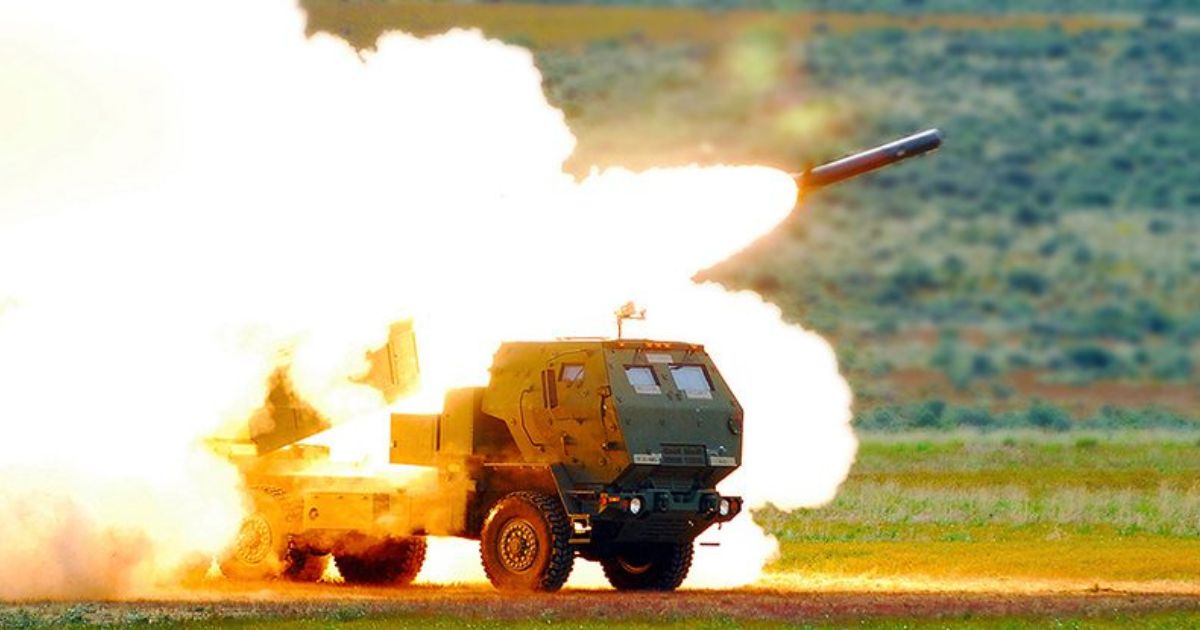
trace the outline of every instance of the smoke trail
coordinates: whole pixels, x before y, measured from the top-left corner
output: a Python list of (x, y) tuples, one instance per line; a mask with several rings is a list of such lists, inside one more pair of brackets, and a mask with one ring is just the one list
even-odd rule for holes
[[(239, 426), (262, 400), (268, 378), (286, 353), (298, 392), (334, 419), (378, 418), (385, 412), (375, 392), (349, 382), (393, 319), (415, 316), (429, 401), (447, 386), (483, 382), (494, 346), (502, 339), (609, 333), (611, 308), (631, 298), (651, 307), (644, 334), (706, 342), (747, 409), (746, 467), (732, 479), (754, 504), (813, 505), (829, 499), (848, 469), (856, 446), (848, 427), (849, 395), (829, 348), (817, 337), (781, 322), (776, 310), (750, 295), (732, 295), (687, 281), (696, 270), (730, 255), (786, 217), (796, 192), (786, 174), (762, 168), (667, 169), (637, 174), (614, 169), (577, 184), (561, 170), (575, 143), (561, 113), (546, 102), (530, 53), (462, 31), (423, 40), (393, 33), (362, 56), (331, 37), (304, 38), (302, 17), (290, 3), (217, 0), (185, 5), (147, 0), (0, 2), (0, 271), (0, 538), (0, 598), (130, 595), (145, 591), (178, 565), (220, 550), (241, 518), (235, 473), (197, 444), (198, 438)], [(740, 534), (723, 536), (722, 583), (753, 580), (772, 548), (745, 518)]]

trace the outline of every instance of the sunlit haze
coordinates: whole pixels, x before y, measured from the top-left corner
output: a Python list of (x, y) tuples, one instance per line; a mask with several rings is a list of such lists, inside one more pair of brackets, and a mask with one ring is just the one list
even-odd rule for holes
[[(745, 465), (721, 489), (790, 510), (830, 501), (853, 460), (856, 443), (849, 426), (851, 397), (829, 345), (814, 334), (782, 321), (778, 309), (753, 295), (690, 281), (695, 272), (746, 247), (791, 213), (797, 190), (786, 172), (751, 166), (596, 172), (579, 182), (561, 169), (576, 144), (562, 113), (547, 103), (531, 53), (463, 30), (423, 40), (392, 33), (361, 54), (331, 36), (304, 37), (304, 15), (288, 2), (0, 1), (0, 424), (0, 598), (138, 595), (163, 585), (182, 564), (209, 558), (229, 542), (242, 516), (238, 476), (232, 466), (204, 450), (203, 437), (235, 431), (263, 401), (270, 372), (286, 361), (299, 394), (341, 425), (327, 440), (340, 458), (378, 461), (389, 410), (375, 391), (350, 381), (365, 369), (364, 352), (384, 341), (390, 321), (413, 317), (421, 357), (422, 389), (399, 407), (436, 411), (445, 388), (485, 383), (492, 354), (502, 340), (615, 334), (612, 310), (631, 299), (647, 309), (647, 321), (628, 323), (627, 335), (704, 343), (746, 410)], [(744, 514), (731, 526), (704, 535), (722, 546), (701, 549), (687, 587), (722, 586), (753, 582), (776, 547)], [(469, 543), (433, 544), (423, 579), (444, 582), (478, 579), (477, 547)], [(598, 571), (581, 566), (570, 586), (598, 583)]]

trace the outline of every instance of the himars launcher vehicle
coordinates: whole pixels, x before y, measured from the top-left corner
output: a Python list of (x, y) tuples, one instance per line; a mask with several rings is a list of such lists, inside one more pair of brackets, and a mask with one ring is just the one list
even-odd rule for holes
[[(316, 557), (331, 554), (348, 582), (406, 584), (415, 578), (425, 557), (425, 535), (455, 536), (479, 540), (483, 567), (492, 584), (503, 590), (553, 591), (565, 584), (577, 556), (600, 562), (611, 585), (622, 590), (674, 590), (684, 581), (692, 562), (694, 538), (710, 527), (733, 519), (743, 510), (741, 497), (721, 495), (716, 486), (742, 463), (743, 410), (703, 345), (687, 342), (618, 339), (503, 343), (495, 354), (487, 386), (449, 390), (441, 415), (392, 415), (390, 463), (426, 467), (428, 475), (418, 481), (350, 473), (328, 465), (326, 448), (296, 443), (329, 426), (312, 408), (297, 400), (282, 377), (276, 380), (245, 441), (222, 443), (220, 447), (243, 471), (251, 510), (220, 566), (228, 577), (312, 576)], [(941, 143), (940, 132), (931, 130), (806, 171), (797, 178), (803, 193), (936, 149)], [(410, 326), (394, 325), (388, 345), (370, 356), (372, 369), (363, 381), (378, 387), (392, 400), (416, 381), (416, 354)]]

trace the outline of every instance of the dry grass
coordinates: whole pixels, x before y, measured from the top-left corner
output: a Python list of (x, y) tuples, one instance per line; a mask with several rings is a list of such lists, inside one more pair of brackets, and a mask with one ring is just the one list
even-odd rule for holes
[(866, 437), (856, 466), (836, 500), (824, 508), (788, 514), (769, 509), (758, 513), (756, 518), (782, 540), (782, 556), (773, 571), (848, 577), (861, 576), (1090, 580), (1098, 583), (1159, 581), (1193, 582), (1200, 571), (1200, 447), (1190, 434), (1143, 436), (1021, 434), (1016, 435), (917, 437)]
[(772, 570), (804, 575), (868, 577), (873, 579), (902, 577), (907, 579), (996, 580), (1017, 583), (1026, 579), (1106, 585), (1133, 582), (1193, 582), (1200, 573), (1200, 541), (1155, 537), (1123, 537), (1106, 534), (1063, 536), (1055, 541), (1053, 530), (1038, 529), (1026, 530), (1032, 535), (1029, 539), (973, 540), (969, 529), (959, 531), (918, 528), (919, 532), (945, 537), (949, 540), (858, 540), (843, 542), (826, 540), (782, 543), (783, 559)]
[(827, 525), (830, 521), (846, 525), (870, 525), (893, 531), (899, 526), (920, 525), (981, 527), (1011, 527), (1042, 526), (1085, 532), (1104, 530), (1123, 536), (1139, 533), (1186, 537), (1200, 535), (1200, 492), (1162, 487), (1148, 491), (1134, 487), (1117, 489), (1071, 486), (1037, 491), (1012, 483), (986, 487), (974, 486), (954, 487), (905, 486), (895, 482), (861, 482), (820, 513), (820, 521), (800, 520), (793, 526), (776, 530), (785, 538), (802, 539), (816, 537), (827, 538)]
[(1134, 597), (1117, 593), (1002, 594), (994, 593), (849, 593), (760, 590), (729, 592), (630, 593), (571, 591), (550, 595), (500, 596), (488, 590), (452, 589), (438, 597), (413, 589), (375, 589), (348, 602), (325, 589), (323, 595), (301, 594), (265, 589), (220, 602), (157, 602), (42, 604), (0, 607), (0, 627), (80, 627), (86, 625), (259, 628), (264, 627), (287, 628), (507, 628), (511, 627), (636, 628), (845, 627), (848, 623), (868, 627), (957, 626), (965, 623), (1008, 626), (1066, 619), (1093, 622), (1098, 618), (1134, 620), (1162, 618), (1188, 619), (1200, 612), (1200, 603), (1195, 598), (1175, 595), (1149, 595)]

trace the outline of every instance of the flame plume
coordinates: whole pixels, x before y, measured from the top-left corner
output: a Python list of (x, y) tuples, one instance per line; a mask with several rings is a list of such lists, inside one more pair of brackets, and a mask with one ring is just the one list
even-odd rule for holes
[[(242, 509), (236, 472), (197, 445), (200, 438), (237, 427), (261, 404), (272, 371), (285, 363), (298, 393), (347, 430), (335, 435), (347, 448), (379, 449), (386, 410), (373, 390), (355, 384), (365, 349), (378, 345), (395, 319), (415, 317), (425, 388), (405, 406), (438, 406), (444, 388), (484, 382), (491, 354), (500, 340), (611, 333), (610, 309), (632, 298), (649, 309), (650, 320), (631, 324), (631, 334), (705, 342), (746, 408), (746, 465), (723, 490), (785, 507), (819, 504), (833, 496), (857, 448), (848, 424), (850, 393), (824, 340), (781, 321), (778, 310), (756, 296), (689, 282), (693, 272), (744, 247), (788, 215), (797, 191), (787, 174), (760, 167), (677, 168), (635, 173), (613, 168), (577, 183), (561, 170), (575, 143), (561, 113), (547, 103), (530, 52), (462, 30), (426, 39), (391, 33), (362, 55), (330, 36), (304, 37), (303, 16), (289, 2), (217, 0), (182, 5), (151, 0), (0, 2), (0, 288), (0, 535), (0, 598), (137, 596), (168, 580), (178, 566), (217, 554), (235, 533)], [(774, 545), (746, 518), (725, 533), (709, 567), (702, 551), (692, 585), (742, 583), (755, 579)]]

